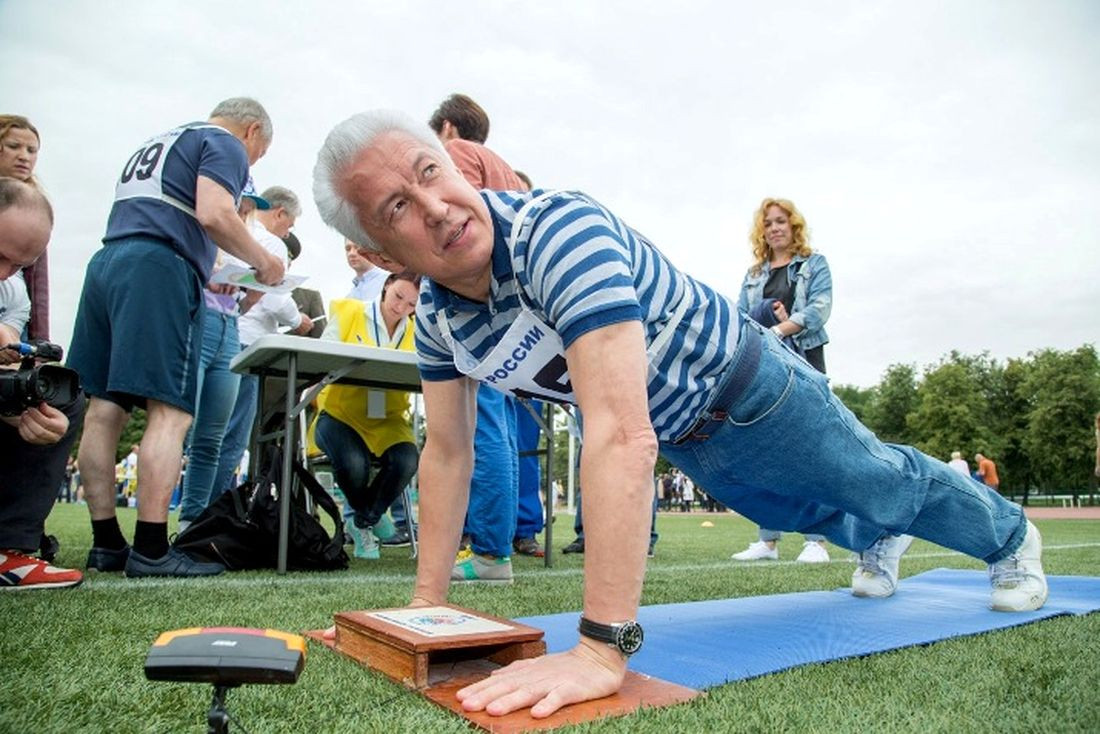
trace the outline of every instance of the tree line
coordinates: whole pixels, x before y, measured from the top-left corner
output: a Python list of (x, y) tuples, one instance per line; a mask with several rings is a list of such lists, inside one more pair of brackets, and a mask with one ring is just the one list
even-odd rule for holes
[(953, 351), (936, 364), (927, 366), (919, 377), (913, 364), (890, 365), (877, 386), (866, 388), (838, 384), (833, 390), (854, 414), (885, 441), (913, 445), (928, 454), (946, 460), (957, 449), (973, 466), (973, 457), (978, 451), (997, 462), (1002, 494), (1027, 497), (1031, 492), (1077, 494), (1095, 487), (1095, 417), (1100, 409), (1100, 361), (1093, 345), (1086, 345), (1071, 351), (1046, 349), (1001, 363), (985, 353), (974, 356)]

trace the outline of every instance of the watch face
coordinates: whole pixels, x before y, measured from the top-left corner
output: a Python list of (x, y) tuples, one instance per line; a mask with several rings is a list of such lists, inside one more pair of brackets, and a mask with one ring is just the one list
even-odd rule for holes
[(617, 628), (616, 635), (616, 645), (625, 655), (632, 655), (641, 648), (644, 636), (643, 629), (639, 623), (631, 621), (623, 624)]

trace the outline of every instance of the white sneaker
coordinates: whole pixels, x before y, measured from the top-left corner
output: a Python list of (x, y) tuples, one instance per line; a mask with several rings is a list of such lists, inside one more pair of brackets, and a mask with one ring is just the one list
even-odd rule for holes
[(778, 552), (777, 547), (769, 548), (765, 541), (757, 541), (750, 544), (746, 550), (736, 553), (731, 556), (732, 560), (744, 561), (763, 560), (778, 560)]
[(808, 563), (826, 563), (830, 560), (829, 555), (825, 547), (820, 543), (816, 541), (806, 541), (802, 550), (796, 560), (797, 562)]
[(1029, 611), (1038, 609), (1044, 605), (1048, 595), (1048, 589), (1040, 558), (1042, 549), (1041, 535), (1036, 527), (1029, 520), (1024, 541), (1014, 554), (1003, 560), (989, 566), (989, 574), (992, 586), (992, 609), (998, 611)]
[(896, 590), (898, 582), (899, 562), (901, 557), (913, 541), (913, 537), (908, 535), (888, 536), (881, 539), (870, 548), (857, 555), (857, 566), (852, 578), (852, 594), (858, 597), (884, 598), (892, 595)]

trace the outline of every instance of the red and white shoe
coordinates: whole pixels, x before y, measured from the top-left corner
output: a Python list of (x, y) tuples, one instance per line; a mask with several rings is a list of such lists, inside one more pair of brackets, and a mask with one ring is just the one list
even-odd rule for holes
[(83, 575), (79, 570), (66, 569), (53, 566), (47, 562), (13, 550), (0, 550), (0, 591), (42, 588), (63, 588), (78, 586), (83, 581)]

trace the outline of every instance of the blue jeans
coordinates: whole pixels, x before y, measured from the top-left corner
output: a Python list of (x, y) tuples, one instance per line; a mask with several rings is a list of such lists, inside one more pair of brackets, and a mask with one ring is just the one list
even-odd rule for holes
[(203, 338), (197, 378), (197, 397), (195, 417), (189, 435), (189, 458), (183, 484), (179, 519), (189, 521), (196, 519), (209, 503), (214, 491), (214, 484), (220, 459), (223, 440), (237, 396), (241, 376), (229, 370), (229, 363), (240, 350), (236, 316), (206, 309), (203, 319)]
[(211, 497), (215, 498), (223, 492), (233, 488), (233, 478), (251, 437), (252, 428), (256, 418), (259, 383), (259, 378), (254, 375), (241, 375), (237, 396), (222, 444), (222, 451), (215, 477)]
[[(866, 550), (885, 534), (907, 533), (993, 564), (1013, 553), (1023, 542), (1027, 524), (1021, 508), (984, 486), (954, 472), (947, 465), (911, 447), (883, 443), (864, 427), (830, 390), (825, 377), (780, 344), (773, 333), (746, 319), (725, 382), (738, 372), (738, 363), (751, 364), (753, 330), (760, 346), (759, 367), (747, 371), (743, 390), (726, 405), (710, 405), (701, 418), (709, 420), (694, 431), (694, 436), (709, 434), (706, 439), (680, 437), (679, 442), (661, 442), (660, 452), (726, 505), (767, 528), (821, 534), (837, 545), (856, 551)], [(716, 397), (727, 391), (724, 383), (715, 390)]]
[[(412, 478), (418, 466), (418, 452), (415, 444), (408, 442), (395, 444), (375, 458), (354, 428), (322, 412), (318, 419), (314, 434), (317, 445), (325, 452), (332, 464), (334, 476), (354, 512), (354, 521), (357, 527), (370, 527), (374, 526)], [(371, 463), (376, 460), (379, 466), (372, 479)]]
[[(778, 530), (767, 529), (760, 527), (758, 534), (759, 539), (766, 542), (770, 541), (777, 542), (782, 538), (782, 532)], [(805, 534), (806, 541), (821, 541), (825, 539), (824, 536), (817, 534)]]
[(485, 385), (480, 385), (477, 397), (477, 419), (474, 444), (475, 456), (465, 528), (465, 533), (471, 537), (471, 546), (475, 553), (500, 557), (510, 557), (512, 553), (512, 542), (516, 526), (518, 495), (518, 452), (516, 440), (516, 407), (515, 400)]
[[(541, 484), (540, 457), (536, 455), (518, 457), (518, 505), (515, 538), (532, 538), (542, 531), (545, 523), (541, 498)], [(541, 431), (538, 423), (526, 407), (516, 403), (517, 445), (520, 452), (534, 451), (538, 449)], [(543, 410), (543, 402), (533, 400), (530, 407), (542, 416)]]
[[(389, 507), (389, 512), (392, 520), (396, 528), (408, 532), (410, 529), (410, 522), (414, 530), (416, 525), (415, 521), (405, 502), (404, 487), (402, 489)], [(343, 518), (347, 521), (353, 521), (355, 512), (349, 501), (343, 504)], [(338, 483), (336, 487), (341, 487)]]

